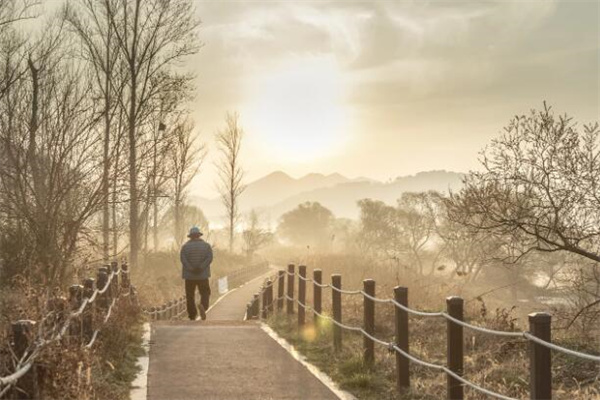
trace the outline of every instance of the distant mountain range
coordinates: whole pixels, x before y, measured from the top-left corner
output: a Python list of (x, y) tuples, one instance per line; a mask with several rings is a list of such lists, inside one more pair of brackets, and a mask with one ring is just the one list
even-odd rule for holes
[[(415, 175), (399, 177), (389, 182), (382, 182), (367, 178), (359, 178), (351, 179), (337, 173), (328, 175), (312, 173), (297, 179), (292, 177), (281, 171), (274, 172), (249, 184), (240, 199), (240, 209), (243, 214), (255, 209), (271, 222), (276, 223), (280, 216), (303, 202), (310, 201), (315, 201), (330, 209), (337, 217), (358, 218), (359, 212), (357, 201), (362, 199), (369, 198), (380, 200), (393, 205), (403, 192), (417, 192), (433, 190), (444, 192), (457, 189), (461, 187), (464, 174), (440, 170), (436, 171), (421, 172)], [(191, 196), (190, 200), (191, 204), (201, 208), (209, 220), (213, 223), (220, 223), (224, 214), (222, 205), (219, 198), (211, 199)]]

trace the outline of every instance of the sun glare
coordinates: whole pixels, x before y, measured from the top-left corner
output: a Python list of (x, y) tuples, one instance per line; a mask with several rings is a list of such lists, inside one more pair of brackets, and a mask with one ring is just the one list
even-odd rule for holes
[(344, 140), (344, 126), (347, 121), (343, 104), (343, 86), (340, 72), (332, 60), (325, 58), (295, 60), (266, 75), (260, 80), (253, 97), (253, 103), (248, 114), (249, 122), (253, 134), (260, 138), (261, 146), (266, 148), (273, 157), (295, 162), (310, 161), (332, 154), (341, 147)]

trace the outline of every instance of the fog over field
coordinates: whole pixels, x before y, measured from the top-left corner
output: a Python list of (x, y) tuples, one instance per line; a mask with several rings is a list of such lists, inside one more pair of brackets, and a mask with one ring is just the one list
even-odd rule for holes
[(164, 398), (271, 399), (335, 398), (338, 392), (322, 385), (322, 379), (361, 400), (600, 399), (600, 2), (583, 0), (390, 1), (168, 0), (0, 0), (0, 398), (122, 400), (159, 392)]

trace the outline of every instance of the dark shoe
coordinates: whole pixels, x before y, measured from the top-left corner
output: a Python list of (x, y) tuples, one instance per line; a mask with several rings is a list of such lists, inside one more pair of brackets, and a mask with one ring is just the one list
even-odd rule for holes
[(206, 311), (202, 304), (198, 304), (198, 309), (200, 316), (202, 320), (206, 320)]

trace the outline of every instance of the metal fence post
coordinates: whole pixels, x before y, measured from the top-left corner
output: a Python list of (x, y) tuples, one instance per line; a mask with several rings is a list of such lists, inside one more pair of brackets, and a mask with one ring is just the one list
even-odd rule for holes
[[(333, 320), (339, 323), (342, 323), (342, 312), (341, 297), (341, 293), (337, 291), (332, 289), (332, 304)], [(334, 324), (333, 329), (333, 334), (334, 348), (336, 352), (341, 351), (342, 347), (342, 329), (336, 324)], [(332, 285), (334, 288), (341, 289), (342, 287), (342, 279), (341, 275), (335, 274), (331, 275)]]
[[(447, 365), (450, 370), (459, 376), (463, 375), (464, 350), (463, 327), (449, 320), (447, 322)], [(464, 388), (461, 382), (447, 374), (447, 396), (448, 400), (464, 400)], [(464, 300), (459, 297), (454, 296), (446, 298), (447, 312), (453, 318), (463, 321), (463, 310)]]
[(314, 269), (313, 272), (313, 307), (314, 311), (313, 316), (315, 325), (318, 325), (319, 321), (319, 317), (317, 313), (322, 314), (322, 288), (318, 285), (322, 285), (322, 271), (319, 269)]
[[(373, 336), (375, 329), (375, 305), (374, 301), (363, 295), (364, 305), (364, 328), (367, 333)], [(367, 365), (373, 364), (375, 358), (374, 349), (374, 341), (365, 336), (363, 339), (364, 349), (364, 360)], [(375, 281), (371, 279), (367, 279), (363, 281), (363, 291), (370, 296), (375, 297)]]
[(293, 302), (294, 294), (294, 276), (295, 268), (294, 264), (289, 264), (288, 267), (288, 282), (287, 295), (289, 298), (287, 301), (287, 314), (293, 314), (294, 312), (294, 306)]
[[(298, 292), (298, 299), (300, 303), (306, 305), (306, 266), (300, 264), (299, 269)], [(299, 304), (298, 309), (298, 325), (302, 327), (305, 323), (306, 308)]]
[[(530, 398), (537, 400), (550, 400), (552, 397), (551, 349), (530, 340)], [(551, 315), (544, 313), (533, 313), (528, 315), (529, 323), (529, 330), (532, 335), (547, 342), (551, 342)]]
[[(395, 328), (396, 344), (398, 348), (409, 354), (409, 335), (408, 312), (396, 306), (395, 309)], [(396, 359), (397, 387), (400, 392), (401, 392), (410, 387), (410, 363), (408, 359), (399, 353), (397, 351), (395, 355)], [(408, 308), (408, 288), (398, 286), (394, 288), (394, 297), (396, 302)]]
[(285, 274), (285, 270), (279, 270), (278, 273), (278, 294), (277, 307), (278, 311), (282, 311), (284, 304), (284, 296)]

